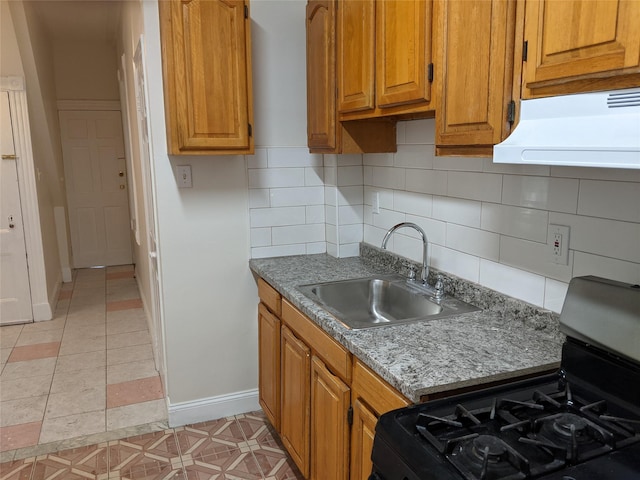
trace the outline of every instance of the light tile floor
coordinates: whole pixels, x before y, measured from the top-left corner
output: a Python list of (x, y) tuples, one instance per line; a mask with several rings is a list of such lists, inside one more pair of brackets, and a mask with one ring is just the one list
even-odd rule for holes
[(63, 285), (53, 320), (22, 325), (0, 327), (0, 461), (22, 457), (144, 432), (167, 428), (167, 414), (162, 384), (154, 363), (150, 336), (132, 266), (75, 270), (73, 282)]
[(303, 480), (262, 411), (254, 412), (177, 428), (168, 428), (162, 385), (154, 365), (149, 334), (131, 265), (104, 269), (82, 269), (75, 273), (74, 282), (64, 285), (53, 321), (22, 325), (1, 327), (0, 420), (0, 480), (78, 480), (83, 479), (108, 480), (193, 480), (216, 479)]

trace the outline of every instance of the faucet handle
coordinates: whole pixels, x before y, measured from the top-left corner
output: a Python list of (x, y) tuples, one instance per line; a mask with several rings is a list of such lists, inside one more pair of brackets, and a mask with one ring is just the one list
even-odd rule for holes
[(439, 275), (438, 273), (437, 278), (435, 285), (435, 297), (438, 299), (444, 297), (444, 282), (443, 277), (440, 273)]
[(415, 281), (416, 279), (417, 271), (417, 267), (413, 264), (409, 262), (406, 262), (404, 266), (408, 269), (408, 273), (407, 274), (408, 280)]

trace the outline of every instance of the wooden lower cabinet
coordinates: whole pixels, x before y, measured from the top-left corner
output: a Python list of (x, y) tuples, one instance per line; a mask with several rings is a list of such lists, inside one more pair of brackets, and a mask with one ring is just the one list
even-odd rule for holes
[(374, 412), (365, 405), (360, 399), (356, 399), (353, 404), (353, 421), (351, 437), (351, 449), (350, 480), (368, 480), (372, 470), (371, 452), (372, 452), (377, 417)]
[(259, 366), (259, 402), (268, 419), (276, 429), (280, 429), (280, 352), (281, 320), (268, 310), (264, 303), (260, 303), (258, 309)]
[(347, 480), (349, 476), (349, 424), (350, 388), (336, 376), (332, 374), (321, 360), (314, 356), (312, 360), (311, 383), (311, 480)]
[(309, 478), (310, 424), (310, 377), (311, 353), (309, 347), (295, 336), (289, 328), (283, 325), (281, 337), (281, 410), (280, 437), (287, 450), (305, 478)]

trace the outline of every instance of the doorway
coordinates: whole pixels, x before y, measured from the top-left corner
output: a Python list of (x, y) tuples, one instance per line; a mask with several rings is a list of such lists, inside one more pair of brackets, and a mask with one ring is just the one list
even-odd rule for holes
[(73, 262), (75, 268), (132, 264), (129, 206), (121, 117), (120, 111), (63, 111), (59, 112), (69, 216)]

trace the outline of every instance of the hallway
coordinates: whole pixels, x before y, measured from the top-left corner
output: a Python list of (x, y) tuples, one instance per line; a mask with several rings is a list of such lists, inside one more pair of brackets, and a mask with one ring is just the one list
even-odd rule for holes
[(88, 444), (167, 428), (167, 414), (162, 384), (154, 362), (150, 336), (132, 265), (124, 266), (76, 270), (73, 281), (63, 285), (53, 320), (22, 325), (4, 326), (0, 329), (1, 354), (0, 395), (0, 462)]

